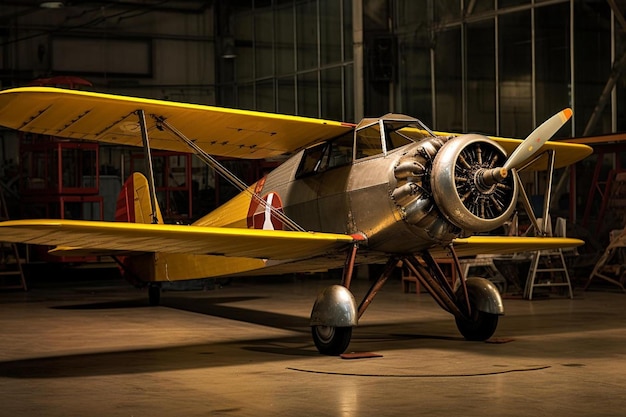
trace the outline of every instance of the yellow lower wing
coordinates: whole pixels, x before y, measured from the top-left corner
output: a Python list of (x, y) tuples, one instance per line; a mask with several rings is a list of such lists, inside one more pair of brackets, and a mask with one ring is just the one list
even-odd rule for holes
[(135, 252), (155, 252), (189, 254), (204, 254), (277, 260), (305, 258), (319, 255), (345, 247), (354, 241), (354, 237), (340, 234), (250, 229), (157, 224), (144, 224), (94, 221), (37, 219), (0, 222), (0, 241), (108, 250), (112, 253)]
[[(453, 241), (454, 248), (456, 253), (459, 257), (472, 256), (480, 254), (488, 254), (501, 255), (540, 250), (548, 250), (562, 248), (576, 247), (584, 244), (583, 240), (571, 238), (551, 237), (518, 237), (496, 236), (474, 236), (466, 238), (458, 238)], [(430, 251), (436, 257), (442, 257), (447, 255), (447, 250), (444, 248)]]

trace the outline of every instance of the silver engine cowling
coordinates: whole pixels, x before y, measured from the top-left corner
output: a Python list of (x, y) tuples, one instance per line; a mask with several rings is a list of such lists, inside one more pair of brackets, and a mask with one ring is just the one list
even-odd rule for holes
[(504, 164), (507, 156), (503, 148), (494, 141), (482, 135), (470, 134), (454, 137), (435, 137), (424, 140), (410, 147), (398, 159), (393, 167), (390, 184), (394, 186), (391, 192), (391, 197), (402, 218), (408, 223), (425, 231), (433, 239), (439, 241), (448, 241), (452, 238), (477, 232), (483, 232), (495, 229), (510, 219), (516, 206), (517, 196), (517, 184), (515, 175), (509, 175), (501, 181), (491, 185), (484, 180), (483, 174), (488, 170)]

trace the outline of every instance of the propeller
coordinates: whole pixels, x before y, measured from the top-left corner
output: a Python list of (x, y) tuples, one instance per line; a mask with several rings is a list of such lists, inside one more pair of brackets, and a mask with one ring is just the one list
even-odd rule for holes
[(498, 167), (483, 171), (482, 176), (482, 182), (486, 185), (492, 185), (501, 181), (508, 176), (508, 171), (519, 166), (538, 151), (572, 116), (572, 109), (566, 108), (549, 118), (533, 131), (511, 154), (502, 167)]

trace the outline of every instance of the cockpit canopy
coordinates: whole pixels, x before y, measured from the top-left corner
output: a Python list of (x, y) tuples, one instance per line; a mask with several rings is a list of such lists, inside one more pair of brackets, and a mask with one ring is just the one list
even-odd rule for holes
[(386, 156), (388, 152), (408, 144), (419, 141), (425, 138), (435, 136), (433, 132), (417, 119), (408, 116), (397, 114), (388, 114), (380, 118), (374, 118), (364, 119), (357, 125), (353, 131), (333, 139), (313, 146), (305, 150), (296, 177), (300, 177), (326, 171), (332, 168), (349, 164), (356, 160), (382, 155)]

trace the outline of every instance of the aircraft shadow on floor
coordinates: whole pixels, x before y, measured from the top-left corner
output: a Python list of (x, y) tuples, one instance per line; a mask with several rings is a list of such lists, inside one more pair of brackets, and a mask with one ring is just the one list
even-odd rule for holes
[[(288, 357), (295, 358), (320, 357), (310, 338), (310, 330), (307, 317), (266, 311), (225, 304), (256, 300), (263, 297), (187, 297), (169, 296), (164, 301), (164, 307), (290, 331), (294, 334), (210, 343), (211, 329), (207, 329), (207, 343), (160, 347), (119, 349), (115, 351), (84, 353), (0, 361), (0, 376), (12, 378), (55, 378), (157, 372), (186, 369), (197, 369), (262, 362), (283, 361)], [(416, 317), (415, 321), (408, 322), (367, 324), (367, 318), (356, 328), (350, 350), (358, 352), (381, 352), (400, 349), (411, 350), (418, 356), (420, 349), (437, 350), (465, 352), (484, 355), (494, 354), (519, 358), (524, 356), (524, 349), (512, 349), (499, 345), (464, 341), (461, 336), (456, 335), (453, 319), (437, 320)], [(512, 329), (511, 337), (538, 336), (545, 335), (545, 339), (532, 341), (531, 357), (543, 356), (555, 360), (559, 359), (559, 349), (567, 349), (578, 344), (575, 339), (584, 337), (586, 346), (594, 345), (589, 335), (578, 335), (569, 327), (562, 328), (550, 314), (542, 315), (533, 314), (507, 317), (510, 322), (501, 328), (501, 332)], [(77, 310), (116, 309), (146, 307), (145, 301), (132, 299), (116, 301), (51, 307), (56, 309)], [(573, 313), (568, 314), (566, 321), (572, 323), (587, 322), (586, 329), (606, 330), (608, 322), (602, 314), (591, 315), (587, 312)], [(580, 351), (580, 357), (602, 357), (608, 354), (606, 346), (621, 346), (620, 335), (615, 336), (615, 341), (607, 340), (606, 336), (597, 335), (597, 350)], [(531, 321), (544, 324), (540, 327), (523, 325)], [(551, 336), (568, 332), (572, 333), (556, 338)], [(89, 346), (89, 341), (77, 342)], [(551, 349), (541, 350), (543, 344)]]

